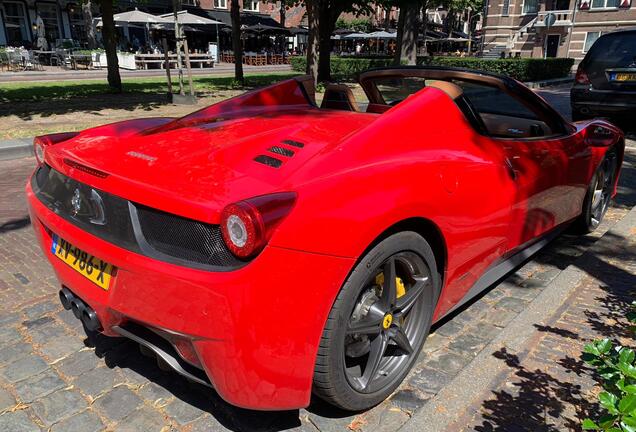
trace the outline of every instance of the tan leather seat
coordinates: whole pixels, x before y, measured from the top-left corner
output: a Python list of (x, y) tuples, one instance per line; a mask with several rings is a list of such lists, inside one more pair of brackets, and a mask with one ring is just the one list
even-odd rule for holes
[(303, 87), (312, 104), (316, 106), (315, 91), (316, 91), (314, 79), (311, 75), (304, 75), (295, 78), (298, 83)]
[(348, 86), (340, 84), (330, 84), (326, 86), (321, 108), (351, 111), (359, 112), (360, 110), (359, 106), (355, 100), (352, 90)]
[(454, 100), (458, 99), (463, 93), (462, 88), (455, 84), (445, 81), (435, 81), (427, 85), (427, 87), (431, 87), (436, 88), (443, 91), (450, 97)]

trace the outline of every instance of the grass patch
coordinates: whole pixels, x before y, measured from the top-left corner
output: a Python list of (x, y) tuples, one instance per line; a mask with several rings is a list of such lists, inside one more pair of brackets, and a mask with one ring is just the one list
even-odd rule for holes
[[(27, 82), (5, 83), (0, 84), (0, 102), (4, 103), (23, 102), (56, 101), (80, 97), (85, 97), (113, 93), (105, 80), (95, 80), (62, 81), (52, 82)], [(271, 84), (298, 75), (298, 73), (290, 72), (274, 72), (265, 74), (246, 74), (245, 86), (238, 85), (233, 76), (193, 76), (194, 87), (197, 94), (205, 94), (222, 90), (246, 90)], [(150, 77), (148, 78), (124, 78), (122, 82), (125, 93), (154, 93), (158, 94), (167, 92), (166, 77)], [(187, 90), (188, 86), (186, 79), (185, 87)]]

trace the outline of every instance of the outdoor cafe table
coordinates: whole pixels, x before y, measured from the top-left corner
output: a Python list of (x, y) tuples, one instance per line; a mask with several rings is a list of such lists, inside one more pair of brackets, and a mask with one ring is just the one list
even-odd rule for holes
[(71, 54), (70, 59), (71, 57), (71, 63), (72, 69), (76, 69), (79, 64), (85, 65), (87, 69), (91, 66), (92, 60), (92, 55), (88, 54)]
[(52, 65), (52, 58), (56, 53), (55, 51), (49, 50), (33, 50), (33, 53), (38, 56), (38, 58), (40, 61), (42, 64), (44, 59), (45, 60), (50, 64), (48, 65)]
[[(163, 69), (165, 61), (165, 54), (135, 54), (135, 61), (138, 66), (144, 69), (148, 69), (149, 65), (157, 65)], [(203, 68), (205, 64), (209, 64), (212, 68), (214, 65), (214, 61), (212, 55), (208, 53), (189, 53), (190, 63), (193, 65), (198, 64), (199, 68)], [(177, 63), (177, 54), (170, 54), (168, 55), (171, 66)], [(185, 57), (182, 56), (183, 65), (185, 66)]]

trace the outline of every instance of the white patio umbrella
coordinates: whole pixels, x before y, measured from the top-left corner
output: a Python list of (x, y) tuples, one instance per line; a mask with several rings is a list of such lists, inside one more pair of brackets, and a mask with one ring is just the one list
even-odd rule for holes
[[(185, 10), (177, 12), (178, 18), (178, 24), (195, 25), (222, 25), (225, 23), (218, 21), (196, 15), (192, 14)], [(175, 14), (171, 13), (160, 15), (160, 16), (164, 21), (161, 22), (167, 22), (174, 23), (174, 15)]]
[[(169, 21), (159, 16), (157, 16), (141, 11), (140, 12), (136, 7), (135, 10), (116, 14), (113, 16), (115, 23), (143, 23), (147, 24), (158, 23), (165, 23)], [(104, 26), (101, 17), (97, 23), (97, 27)]]
[(351, 33), (351, 34), (344, 36), (343, 39), (365, 39), (369, 38), (369, 34), (365, 33)]
[(395, 38), (397, 37), (397, 33), (392, 33), (385, 31), (377, 31), (369, 34), (368, 36), (373, 38), (382, 39), (390, 39)]

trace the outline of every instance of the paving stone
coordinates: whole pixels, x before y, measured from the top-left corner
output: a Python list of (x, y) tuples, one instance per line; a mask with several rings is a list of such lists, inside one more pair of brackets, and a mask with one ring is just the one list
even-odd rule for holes
[(7, 408), (16, 405), (16, 401), (12, 394), (7, 391), (6, 389), (0, 388), (0, 412), (1, 412)]
[(435, 334), (444, 336), (448, 337), (452, 337), (458, 334), (464, 330), (465, 326), (458, 322), (452, 320), (447, 322), (442, 326), (436, 329)]
[(68, 356), (75, 352), (79, 351), (83, 346), (78, 338), (65, 334), (50, 339), (40, 345), (39, 348), (40, 353), (48, 358), (52, 363)]
[(47, 325), (55, 322), (54, 318), (53, 318), (49, 316), (44, 316), (42, 317), (29, 319), (22, 322), (23, 326), (29, 329), (33, 329)]
[(45, 361), (39, 357), (32, 355), (34, 356), (27, 357), (17, 362), (11, 363), (0, 370), (0, 374), (11, 383), (14, 383), (37, 374), (45, 370), (49, 367)]
[(107, 391), (112, 389), (115, 385), (123, 382), (123, 379), (117, 371), (103, 366), (88, 371), (76, 378), (73, 384), (85, 394), (94, 398)]
[(442, 353), (436, 353), (426, 362), (426, 366), (452, 376), (456, 374), (472, 360), (467, 354), (461, 354), (450, 351), (446, 351)]
[[(82, 412), (57, 423), (51, 427), (50, 432), (96, 432), (104, 430), (104, 426), (99, 416), (89, 409)], [(149, 429), (137, 429), (140, 431)]]
[(149, 382), (139, 389), (138, 393), (152, 404), (154, 404), (160, 401), (166, 401), (170, 400), (174, 395), (164, 387), (153, 382)]
[(422, 353), (420, 355), (434, 352), (441, 348), (447, 346), (450, 341), (450, 338), (435, 333), (430, 335), (426, 340), (424, 345), (422, 349)]
[(168, 404), (165, 408), (166, 413), (177, 420), (180, 424), (184, 424), (192, 421), (204, 414), (204, 411), (183, 401), (179, 399), (175, 399), (175, 400)]
[(509, 310), (493, 309), (485, 315), (483, 319), (484, 321), (492, 324), (498, 327), (504, 327), (514, 319), (519, 313)]
[(23, 311), (27, 317), (27, 318), (31, 319), (38, 318), (50, 312), (57, 311), (60, 307), (57, 302), (54, 302), (51, 300), (36, 304), (25, 309)]
[(159, 412), (146, 407), (142, 407), (129, 415), (125, 418), (115, 427), (118, 432), (137, 432), (141, 431), (148, 432), (158, 432), (162, 430), (164, 426), (164, 416)]
[(10, 412), (0, 415), (0, 431), (15, 432), (39, 432), (40, 428), (29, 417), (26, 410), (19, 410), (14, 412)]
[(345, 413), (338, 413), (342, 416), (324, 417), (312, 412), (307, 415), (309, 420), (320, 432), (336, 432), (349, 431), (351, 430), (350, 425), (356, 417), (355, 415), (348, 415)]
[(28, 378), (20, 382), (15, 385), (16, 392), (22, 401), (27, 403), (67, 386), (67, 385), (59, 376), (56, 372), (51, 369), (47, 369), (42, 373)]
[(16, 328), (12, 326), (0, 326), (0, 346), (4, 346), (13, 344), (18, 341), (21, 340), (22, 336)]
[(44, 397), (34, 402), (32, 407), (36, 415), (41, 419), (44, 424), (49, 426), (61, 420), (66, 417), (79, 412), (87, 408), (87, 402), (77, 390), (61, 390)]
[(407, 412), (412, 413), (423, 406), (432, 395), (428, 393), (417, 392), (411, 389), (398, 390), (391, 398), (390, 401), (393, 405), (402, 410)]
[[(31, 338), (34, 342), (38, 344), (42, 344), (54, 338), (60, 337), (65, 335), (65, 332), (61, 326), (55, 321), (51, 319), (52, 321), (48, 322), (44, 325), (42, 325), (31, 328), (28, 329), (28, 333)], [(51, 317), (44, 317), (48, 319)]]
[(72, 329), (78, 332), (83, 332), (83, 327), (81, 321), (74, 316), (72, 312), (63, 309), (56, 314), (56, 315), (59, 320), (63, 322), (67, 325)]
[(427, 367), (425, 367), (414, 374), (409, 378), (408, 383), (411, 387), (417, 388), (419, 391), (431, 393), (435, 393), (450, 381), (450, 376), (443, 372)]
[(98, 366), (101, 361), (92, 350), (82, 350), (71, 355), (56, 365), (62, 373), (70, 377), (78, 376)]
[(11, 312), (9, 313), (4, 313), (0, 315), (0, 327), (4, 327), (18, 324), (21, 318), (21, 315), (17, 312)]
[(474, 334), (467, 333), (461, 335), (456, 338), (449, 344), (449, 348), (454, 351), (460, 353), (466, 354), (471, 356), (475, 356), (486, 344), (488, 341)]
[(119, 386), (95, 400), (93, 407), (108, 418), (117, 421), (123, 419), (137, 409), (143, 402), (138, 396), (125, 386)]
[(32, 350), (32, 346), (28, 344), (24, 343), (17, 343), (0, 349), (0, 365), (8, 364), (20, 359), (31, 354)]
[(498, 309), (506, 310), (510, 310), (519, 313), (527, 307), (528, 301), (517, 298), (511, 297), (506, 297), (498, 301), (495, 306)]
[[(357, 430), (379, 432), (393, 432), (399, 429), (402, 425), (408, 421), (410, 417), (409, 414), (403, 411), (398, 408), (388, 404), (382, 404), (365, 413), (357, 417), (360, 419), (359, 427), (351, 428)], [(357, 426), (355, 422), (353, 426)]]
[[(227, 431), (227, 429), (212, 416), (208, 414), (184, 426), (182, 430), (184, 432), (212, 432)], [(298, 426), (299, 429), (294, 428), (288, 429), (283, 429), (287, 432), (319, 432), (312, 424), (307, 421)]]
[(501, 328), (496, 326), (493, 324), (483, 321), (478, 323), (473, 327), (467, 330), (466, 332), (489, 341), (493, 339), (501, 332)]

